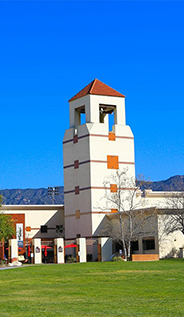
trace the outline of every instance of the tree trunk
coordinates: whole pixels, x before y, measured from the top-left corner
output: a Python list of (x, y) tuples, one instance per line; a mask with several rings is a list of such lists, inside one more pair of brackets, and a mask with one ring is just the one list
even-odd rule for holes
[(123, 241), (123, 246), (125, 259), (127, 262), (127, 251), (125, 241), (123, 237), (122, 243)]
[(128, 260), (130, 260), (131, 256), (131, 241), (129, 239), (128, 246)]
[(127, 260), (127, 251), (124, 237), (123, 230), (123, 223), (121, 214), (119, 211), (119, 215), (120, 229), (121, 239), (123, 246), (124, 254), (126, 262)]

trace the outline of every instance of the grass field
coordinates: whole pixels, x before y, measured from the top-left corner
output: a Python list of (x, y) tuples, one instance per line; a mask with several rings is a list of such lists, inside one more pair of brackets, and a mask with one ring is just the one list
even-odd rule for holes
[(9, 316), (13, 317), (24, 316), (28, 317), (47, 316), (69, 316), (73, 317), (78, 316), (100, 317), (107, 316), (184, 316), (184, 260), (180, 259), (164, 260), (157, 262), (125, 262), (95, 263), (29, 266), (5, 271), (0, 271), (0, 316), (3, 317)]

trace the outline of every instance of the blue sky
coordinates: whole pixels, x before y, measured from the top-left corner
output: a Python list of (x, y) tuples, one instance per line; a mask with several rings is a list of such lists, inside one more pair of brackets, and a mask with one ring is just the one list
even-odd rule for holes
[(0, 1), (0, 107), (1, 123), (0, 188), (34, 188), (63, 185), (62, 154), (62, 141), (65, 129), (69, 128), (69, 117), (68, 100), (91, 81), (96, 78), (126, 95), (126, 110), (127, 124), (131, 126), (135, 139), (136, 174), (142, 173), (153, 180), (161, 180), (177, 174), (184, 175), (184, 130), (183, 126), (184, 108), (184, 1), (39, 1)]

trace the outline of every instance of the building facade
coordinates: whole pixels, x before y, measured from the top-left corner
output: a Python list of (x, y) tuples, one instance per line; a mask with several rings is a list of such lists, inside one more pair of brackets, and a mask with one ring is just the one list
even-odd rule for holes
[[(126, 186), (121, 185), (124, 202), (124, 211), (127, 207), (128, 196), (135, 188), (134, 137), (130, 127), (126, 124), (125, 105), (125, 96), (96, 79), (69, 100), (70, 118), (70, 128), (66, 130), (63, 141), (64, 175), (64, 206), (52, 205), (46, 205), (2, 206), (2, 212), (11, 215), (15, 223), (16, 237), (21, 247), (31, 244), (32, 239), (40, 238), (43, 244), (47, 242), (52, 244), (54, 239), (59, 237), (61, 233), (58, 229), (64, 228), (63, 234), (65, 238), (65, 243), (75, 242), (77, 238), (87, 238), (87, 253), (95, 261), (98, 257), (98, 238), (104, 236), (104, 230), (107, 236), (106, 224), (107, 218), (112, 220), (114, 228), (119, 226), (117, 219), (117, 209), (111, 204), (107, 204), (106, 194), (115, 195), (119, 185), (113, 180), (117, 174), (124, 173)], [(184, 238), (180, 229), (168, 234), (164, 231), (173, 211), (167, 203), (178, 193), (166, 192), (154, 192), (150, 190), (142, 191), (138, 190), (131, 204), (135, 207), (135, 212), (141, 210), (145, 211), (145, 215), (150, 212), (153, 208), (157, 209), (144, 228), (134, 241), (134, 252), (135, 259), (149, 260), (178, 255), (180, 250), (184, 245)], [(4, 249), (0, 244), (0, 259), (4, 256)], [(131, 184), (127, 186), (127, 178)]]
[[(2, 213), (10, 215), (12, 219), (14, 224), (15, 234), (14, 238), (18, 239), (18, 245), (20, 250), (19, 254), (26, 254), (27, 246), (31, 246), (32, 240), (37, 238), (41, 239), (43, 245), (48, 245), (51, 249), (48, 250), (53, 253), (53, 247), (54, 239), (60, 237), (61, 235), (59, 231), (62, 228), (64, 228), (64, 205), (3, 205), (1, 209)], [(8, 245), (1, 242), (0, 247), (0, 259), (3, 259), (5, 254), (7, 258), (7, 251)]]

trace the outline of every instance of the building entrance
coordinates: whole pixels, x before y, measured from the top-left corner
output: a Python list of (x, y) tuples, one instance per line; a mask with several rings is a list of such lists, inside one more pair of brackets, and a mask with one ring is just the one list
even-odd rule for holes
[(52, 239), (48, 240), (41, 240), (42, 259), (42, 263), (54, 263), (54, 240)]

